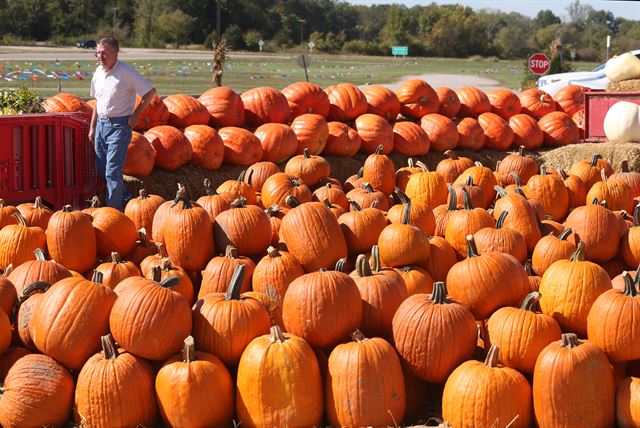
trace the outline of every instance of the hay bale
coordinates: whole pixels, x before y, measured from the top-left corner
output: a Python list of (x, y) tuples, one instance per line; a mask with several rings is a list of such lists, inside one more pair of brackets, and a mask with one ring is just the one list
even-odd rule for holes
[[(141, 188), (147, 189), (150, 193), (160, 195), (166, 199), (175, 197), (178, 182), (185, 186), (194, 200), (204, 194), (203, 182), (205, 178), (209, 178), (215, 188), (227, 179), (236, 179), (244, 167), (224, 164), (219, 170), (213, 172), (191, 165), (187, 165), (173, 172), (155, 169), (149, 177), (141, 177), (125, 176), (125, 184), (133, 195), (137, 195)], [(628, 143), (589, 143), (564, 146), (559, 148), (544, 148), (534, 151), (528, 151), (526, 154), (550, 169), (569, 168), (575, 162), (582, 159), (589, 159), (593, 153), (600, 153), (604, 159), (610, 162), (614, 169), (619, 170), (622, 160), (628, 160), (630, 170), (640, 171), (640, 144)], [(330, 156), (326, 157), (331, 166), (331, 175), (342, 182), (362, 168), (368, 154), (359, 153), (352, 157), (346, 158)], [(495, 169), (495, 163), (514, 151), (507, 152), (483, 149), (477, 152), (455, 151), (460, 156), (465, 156), (480, 162), (485, 166)], [(439, 152), (431, 152), (424, 156), (415, 157), (414, 160), (422, 160), (432, 171), (445, 156)], [(397, 169), (407, 165), (408, 156), (392, 154), (390, 156)], [(279, 169), (284, 170), (285, 163), (281, 163)]]
[(635, 92), (640, 91), (640, 79), (629, 79), (631, 80), (626, 80), (618, 82), (609, 82), (606, 87), (606, 91), (611, 92)]

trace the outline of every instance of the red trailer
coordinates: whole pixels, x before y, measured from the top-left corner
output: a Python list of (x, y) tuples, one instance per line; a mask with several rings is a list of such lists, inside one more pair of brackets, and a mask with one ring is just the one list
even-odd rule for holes
[(585, 142), (605, 142), (607, 139), (603, 127), (603, 123), (607, 112), (612, 105), (620, 101), (626, 101), (640, 104), (640, 92), (617, 92), (595, 91), (584, 91), (585, 121), (585, 134), (584, 138)]
[(49, 113), (0, 116), (0, 197), (11, 204), (32, 201), (39, 196), (54, 209), (59, 209), (66, 204), (70, 204), (76, 208), (84, 208), (84, 201), (100, 190), (102, 185), (97, 176), (93, 146), (88, 137), (91, 116), (84, 113)]

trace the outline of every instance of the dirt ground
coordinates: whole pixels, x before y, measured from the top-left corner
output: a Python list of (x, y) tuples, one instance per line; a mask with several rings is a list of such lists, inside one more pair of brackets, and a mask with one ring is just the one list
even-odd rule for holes
[[(239, 166), (224, 165), (216, 171), (210, 171), (191, 165), (187, 165), (173, 172), (157, 169), (148, 177), (139, 178), (125, 175), (125, 182), (132, 194), (137, 195), (140, 189), (145, 188), (148, 192), (161, 195), (165, 199), (174, 197), (178, 183), (185, 185), (193, 199), (204, 194), (203, 180), (208, 177), (212, 182), (214, 188), (226, 180), (231, 179), (236, 179), (244, 167)], [(568, 168), (576, 161), (590, 158), (592, 154), (597, 153), (610, 162), (615, 170), (619, 170), (621, 161), (626, 159), (629, 163), (629, 169), (633, 171), (640, 171), (640, 144), (628, 143), (621, 144), (605, 143), (590, 143), (571, 145), (553, 149), (547, 148), (526, 153), (538, 161), (540, 165), (544, 164), (548, 169)], [(359, 153), (352, 158), (344, 158), (328, 156), (327, 158), (331, 166), (331, 176), (343, 182), (351, 175), (355, 174), (363, 165), (368, 154)], [(477, 152), (459, 151), (457, 155), (464, 156), (481, 162), (488, 167), (495, 168), (496, 162), (510, 153), (491, 150), (482, 150)], [(435, 151), (414, 159), (424, 161), (431, 169), (435, 169), (437, 163), (443, 158), (443, 154)], [(407, 165), (408, 156), (395, 154), (390, 155), (397, 168)], [(284, 164), (280, 164), (281, 170), (284, 170)]]

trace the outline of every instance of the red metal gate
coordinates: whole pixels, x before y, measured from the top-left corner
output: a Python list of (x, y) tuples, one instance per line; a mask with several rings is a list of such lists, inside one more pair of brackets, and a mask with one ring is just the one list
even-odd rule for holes
[(53, 113), (49, 114), (30, 114), (10, 116), (0, 116), (0, 198), (7, 200), (10, 204), (32, 201), (39, 196), (56, 210), (69, 203), (76, 208), (83, 208), (85, 200), (100, 190), (102, 185), (97, 176), (93, 146), (88, 137), (91, 116), (84, 113)]

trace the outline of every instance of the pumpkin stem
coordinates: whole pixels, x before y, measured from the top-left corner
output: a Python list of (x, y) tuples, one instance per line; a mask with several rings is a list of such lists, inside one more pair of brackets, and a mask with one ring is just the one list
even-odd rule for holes
[(245, 170), (242, 170), (239, 175), (237, 181), (244, 182), (245, 177), (247, 172), (246, 168)]
[(160, 243), (155, 243), (157, 251), (157, 253), (161, 258), (165, 258), (168, 257), (168, 253), (167, 253), (165, 245), (163, 243), (159, 242)]
[(173, 269), (173, 267), (169, 258), (164, 258), (159, 266), (160, 266), (161, 270), (164, 271), (168, 271)]
[(115, 251), (111, 253), (111, 259), (113, 264), (123, 263), (122, 262), (122, 260), (120, 254), (117, 252)]
[(479, 161), (475, 161), (474, 164), (476, 166), (482, 168), (484, 167), (482, 163)]
[(498, 185), (494, 185), (494, 188), (500, 197), (504, 197), (508, 195), (508, 194), (504, 188)]
[(142, 246), (148, 246), (148, 240), (146, 228), (143, 227), (138, 230), (138, 243)]
[(423, 172), (429, 172), (428, 166), (423, 162), (421, 161), (417, 161), (416, 164)]
[(498, 366), (499, 355), (500, 349), (497, 345), (492, 345), (487, 354), (486, 358), (484, 362), (485, 365), (491, 368), (494, 368)]
[(624, 284), (624, 292), (623, 294), (631, 297), (635, 297), (637, 295), (637, 291), (635, 285), (634, 280), (631, 276), (629, 272), (625, 271), (623, 274)]
[(543, 165), (541, 165), (539, 169), (540, 171), (540, 175), (547, 175), (547, 171), (545, 166)]
[(46, 261), (46, 256), (44, 252), (41, 248), (37, 248), (33, 251), (36, 257), (36, 260), (41, 261)]
[(521, 310), (527, 310), (535, 313), (539, 308), (539, 302), (541, 295), (539, 292), (535, 291), (528, 294), (525, 298), (521, 306)]
[(180, 277), (176, 276), (170, 276), (161, 281), (162, 273), (162, 267), (159, 265), (152, 267), (152, 275), (153, 281), (157, 283), (161, 287), (170, 289), (178, 285), (181, 281)]
[(446, 297), (447, 291), (445, 282), (440, 281), (436, 281), (433, 285), (433, 290), (431, 296), (431, 301), (436, 304), (446, 304)]
[(91, 281), (95, 283), (102, 284), (104, 274), (96, 269), (93, 272)]
[(207, 196), (213, 196), (217, 195), (217, 192), (212, 188), (212, 184), (210, 180), (211, 179), (205, 178), (204, 180), (204, 184), (205, 192)]
[(356, 270), (358, 277), (362, 278), (363, 277), (368, 277), (373, 276), (373, 272), (365, 254), (359, 254), (356, 260)]
[(602, 156), (599, 154), (593, 154), (591, 159), (590, 162), (590, 166), (595, 167), (596, 167), (599, 159), (602, 159)]
[(278, 325), (274, 325), (270, 327), (271, 338), (270, 342), (273, 343), (278, 342), (283, 343), (287, 340), (282, 331), (280, 326)]
[(603, 168), (600, 170), (601, 180), (604, 184), (605, 183), (607, 182), (607, 177), (606, 172), (604, 168)]
[(28, 227), (26, 220), (19, 211), (17, 211), (11, 214), (11, 215), (17, 219), (19, 225), (23, 227)]
[(267, 250), (267, 252), (270, 258), (282, 257), (281, 256), (281, 254), (279, 252), (278, 248), (273, 246), (269, 246)]
[(473, 235), (470, 234), (465, 237), (467, 244), (467, 258), (475, 257), (479, 256), (476, 244)]
[(148, 199), (149, 197), (148, 191), (145, 189), (143, 188), (139, 190), (139, 198), (145, 200), (143, 199)]
[(105, 359), (110, 360), (116, 360), (119, 355), (115, 342), (110, 333), (101, 337), (101, 342), (103, 350), (105, 357)]
[(328, 208), (330, 209), (335, 207), (329, 200), (328, 198), (324, 198), (323, 201), (324, 205)]
[(640, 203), (634, 207), (633, 216), (634, 226), (640, 226)]
[(242, 197), (236, 199), (231, 202), (230, 206), (233, 208), (245, 208), (246, 206), (247, 200), (244, 196), (240, 196)]
[(580, 241), (579, 243), (578, 241), (578, 246), (573, 254), (571, 254), (571, 261), (574, 262), (583, 262), (584, 260), (584, 242)]
[(379, 248), (377, 244), (372, 246), (371, 253), (371, 263), (370, 267), (371, 267), (373, 273), (378, 273), (381, 269), (381, 262), (379, 252)]
[(364, 167), (361, 167), (358, 171), (357, 175), (356, 173), (356, 178), (358, 178), (359, 179), (363, 177), (364, 171)]
[(513, 192), (521, 196), (527, 200), (528, 200), (527, 196), (526, 195), (521, 187), (516, 187)]
[(295, 196), (291, 195), (287, 195), (285, 198), (285, 202), (289, 207), (293, 208), (297, 207), (302, 204), (301, 203)]
[(352, 339), (357, 342), (360, 343), (365, 341), (369, 339), (364, 336), (364, 334), (358, 329), (356, 329), (351, 335)]
[(226, 258), (237, 259), (238, 257), (238, 249), (234, 246), (230, 244), (226, 246), (225, 252), (225, 256)]
[(520, 147), (519, 145), (518, 151), (518, 155), (522, 157), (526, 156), (525, 155), (524, 150), (525, 152), (525, 146), (521, 145)]
[(182, 358), (183, 362), (188, 363), (196, 360), (195, 355), (195, 342), (193, 336), (190, 335), (185, 338), (182, 353)]
[(462, 189), (464, 201), (464, 209), (467, 210), (473, 210), (474, 208), (472, 203), (471, 198), (467, 189), (463, 187)]
[(340, 258), (336, 263), (334, 270), (338, 272), (343, 272), (344, 274), (345, 265), (346, 267), (347, 258)]
[(13, 270), (13, 264), (11, 263), (4, 268), (4, 270), (0, 269), (1, 274), (0, 276), (4, 277), (8, 277), (8, 276)]
[(309, 150), (306, 146), (303, 150), (303, 158), (306, 159), (310, 159), (311, 157), (311, 155)]
[(453, 160), (457, 160), (458, 158), (457, 154), (452, 150), (446, 150), (443, 154)]
[(190, 209), (193, 207), (189, 198), (186, 194), (186, 192), (181, 194), (174, 199), (173, 206), (177, 206), (179, 202), (183, 203), (182, 209)]
[(372, 183), (367, 182), (363, 182), (361, 185), (361, 186), (366, 192), (367, 193), (371, 193), (375, 192), (375, 190), (371, 184)]
[(514, 172), (510, 172), (509, 175), (514, 181), (517, 187), (522, 187), (522, 180), (520, 176), (518, 174)]
[(73, 207), (70, 205), (65, 205), (62, 207), (62, 211), (66, 213), (72, 212), (73, 211)]
[(572, 233), (572, 229), (569, 227), (568, 227), (559, 234), (558, 237), (559, 240), (566, 240), (571, 233)]
[(379, 144), (376, 149), (374, 153), (376, 155), (381, 155), (383, 154), (383, 150), (384, 148), (382, 144)]
[(90, 207), (88, 208), (98, 208), (102, 207), (102, 204), (100, 199), (98, 195), (95, 195), (91, 198), (90, 203)]
[(447, 210), (450, 212), (452, 211), (456, 211), (457, 209), (457, 195), (455, 189), (452, 184), (448, 183), (447, 182), (447, 186), (449, 195), (449, 202)]
[(625, 173), (629, 172), (628, 165), (628, 159), (627, 161), (626, 159), (621, 161), (621, 172)]
[(33, 208), (38, 209), (42, 209), (47, 208), (43, 205), (41, 196), (37, 196), (34, 201)]
[(564, 169), (561, 168), (560, 170), (559, 168), (559, 172), (563, 180), (566, 180), (568, 178), (568, 174), (567, 173)]
[(578, 336), (574, 333), (563, 333), (561, 337), (561, 342), (560, 346), (565, 348), (570, 349), (574, 348), (580, 345), (582, 343), (578, 340)]
[(246, 266), (242, 264), (238, 264), (235, 269), (225, 296), (225, 300), (240, 300), (241, 289), (243, 280), (246, 272)]
[(469, 186), (473, 186), (474, 185), (473, 181), (473, 177), (470, 175), (468, 175), (466, 179), (465, 184)]
[(413, 158), (409, 157), (407, 161), (408, 167), (410, 168), (414, 168), (415, 166), (415, 160)]
[(505, 219), (509, 213), (509, 212), (505, 210), (500, 215), (496, 223), (496, 229), (500, 229), (503, 227)]
[(280, 213), (280, 206), (276, 204), (273, 204), (267, 208), (266, 211), (269, 217), (278, 217), (278, 216)]

